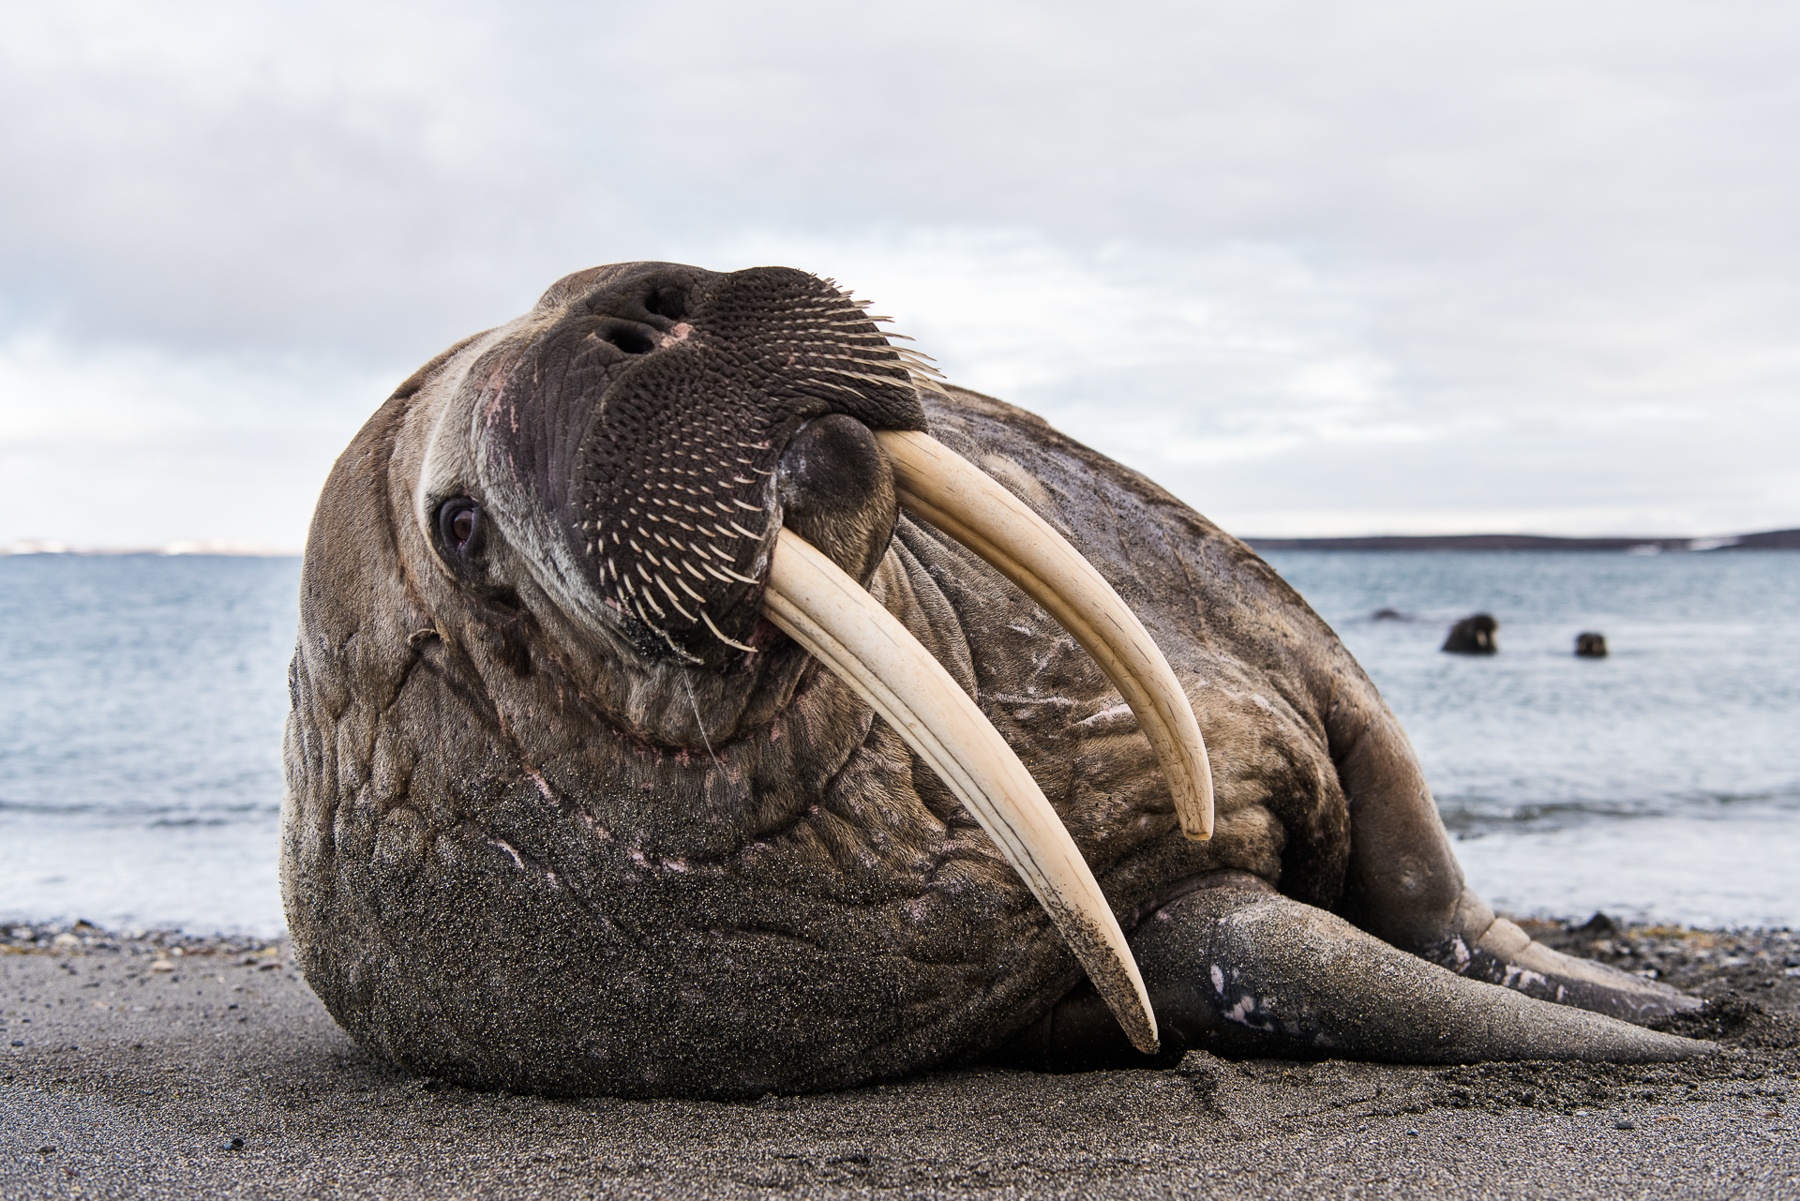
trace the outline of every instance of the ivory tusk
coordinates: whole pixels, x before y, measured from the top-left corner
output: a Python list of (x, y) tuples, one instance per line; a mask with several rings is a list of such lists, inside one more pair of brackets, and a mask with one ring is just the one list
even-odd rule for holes
[(998, 846), (1052, 918), (1134, 1046), (1148, 1054), (1160, 1044), (1155, 1019), (1139, 970), (1110, 906), (1075, 843), (1028, 771), (967, 694), (900, 622), (824, 554), (790, 531), (782, 530), (771, 551), (763, 604), (766, 615), (870, 704), (947, 784)]
[(1214, 824), (1213, 784), (1206, 747), (1191, 706), (1169, 664), (1140, 621), (1097, 570), (1042, 517), (967, 460), (923, 432), (879, 431), (876, 435), (891, 458), (901, 507), (963, 544), (1011, 580), (1061, 624), (1097, 662), (1131, 708), (1162, 767), (1184, 836), (1197, 841), (1211, 838)]

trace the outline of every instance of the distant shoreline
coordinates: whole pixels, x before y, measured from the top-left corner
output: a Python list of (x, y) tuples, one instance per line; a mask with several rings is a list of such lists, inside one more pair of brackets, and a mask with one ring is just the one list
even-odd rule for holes
[(1542, 551), (1619, 552), (1645, 554), (1759, 550), (1800, 550), (1800, 529), (1788, 529), (1722, 537), (1564, 537), (1520, 534), (1409, 535), (1279, 538), (1244, 537), (1244, 541), (1257, 551), (1329, 550), (1334, 551)]
[[(1325, 537), (1246, 537), (1242, 540), (1257, 551), (1551, 551), (1616, 552), (1645, 554), (1710, 552), (1724, 550), (1800, 550), (1800, 528), (1711, 537), (1570, 537), (1518, 534), (1388, 535)], [(152, 547), (76, 547), (59, 541), (34, 539), (0, 543), (0, 557), (35, 555), (113, 557), (124, 556), (190, 557), (199, 556), (294, 558), (301, 552), (273, 547), (197, 541), (180, 541)]]
[(23, 556), (125, 557), (130, 556), (174, 557), (296, 558), (302, 553), (298, 550), (261, 545), (191, 540), (176, 541), (157, 546), (135, 547), (78, 547), (57, 540), (27, 539), (0, 543), (0, 557)]

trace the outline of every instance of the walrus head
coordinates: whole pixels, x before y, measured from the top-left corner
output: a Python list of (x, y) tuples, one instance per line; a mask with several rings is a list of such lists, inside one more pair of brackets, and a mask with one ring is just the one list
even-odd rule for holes
[(884, 548), (894, 520), (893, 486), (870, 431), (925, 428), (909, 367), (860, 307), (826, 282), (793, 269), (765, 268), (724, 275), (665, 264), (639, 264), (574, 274), (553, 287), (517, 330), (483, 348), (459, 382), (425, 461), (419, 504), (444, 565), (472, 588), (506, 589), (513, 573), (526, 572), (610, 643), (631, 648), (621, 663), (724, 668), (754, 649), (768, 558), (778, 530), (796, 527), (844, 557), (846, 569), (865, 577)]
[(1209, 836), (1212, 784), (1199, 729), (1175, 676), (1128, 608), (1058, 533), (1003, 488), (927, 436), (918, 389), (935, 387), (924, 359), (894, 346), (860, 305), (828, 281), (784, 267), (720, 274), (668, 263), (603, 267), (559, 280), (523, 319), (452, 348), (395, 394), (409, 409), (394, 445), (394, 477), (408, 487), (412, 529), (398, 533), (432, 567), (411, 579), (448, 642), (494, 641), (519, 674), (545, 653), (613, 725), (647, 744), (704, 754), (767, 722), (791, 702), (811, 658), (821, 660), (890, 722), (987, 829), (1046, 908), (1140, 1047), (1156, 1045), (1155, 1020), (1122, 932), (1079, 852), (1032, 778), (966, 694), (864, 587), (887, 551), (901, 509), (936, 525), (1016, 581), (1091, 650), (1137, 713), (1162, 760), (1189, 836)]

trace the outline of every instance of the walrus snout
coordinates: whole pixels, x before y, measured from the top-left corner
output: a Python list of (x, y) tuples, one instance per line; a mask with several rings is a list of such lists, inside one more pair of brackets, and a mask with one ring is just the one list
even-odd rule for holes
[[(884, 503), (879, 455), (867, 438), (867, 429), (922, 429), (925, 423), (908, 364), (858, 304), (829, 282), (789, 268), (756, 268), (724, 274), (650, 263), (637, 269), (563, 281), (539, 304), (555, 317), (511, 367), (507, 390), (522, 389), (523, 420), (508, 406), (496, 406), (488, 428), (558, 518), (571, 562), (637, 645), (684, 662), (719, 666), (747, 648), (758, 622), (760, 581), (783, 514), (774, 479), (789, 448), (814, 464), (791, 497), (803, 513), (824, 514), (806, 495), (874, 490), (818, 529), (842, 530), (847, 561), (873, 568), (864, 551), (884, 541), (893, 524), (891, 499)], [(794, 442), (803, 426), (835, 415), (846, 419)]]

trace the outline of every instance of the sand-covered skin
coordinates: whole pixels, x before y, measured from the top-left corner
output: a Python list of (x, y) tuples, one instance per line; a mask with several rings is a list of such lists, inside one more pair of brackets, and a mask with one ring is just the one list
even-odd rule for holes
[(1716, 1002), (1679, 1032), (1720, 1038), (1724, 1052), (1693, 1064), (1623, 1067), (1537, 1063), (1411, 1069), (1344, 1062), (1226, 1061), (1194, 1053), (1178, 1069), (1049, 1076), (974, 1068), (823, 1096), (769, 1097), (752, 1104), (564, 1100), (477, 1093), (399, 1074), (362, 1053), (333, 1024), (277, 946), (242, 940), (118, 939), (93, 930), (0, 929), (0, 1197), (397, 1196), (1111, 1195), (1689, 1197), (1800, 1197), (1800, 937), (1788, 932), (1724, 933), (1602, 924), (1532, 929), (1554, 945), (1648, 971)]

